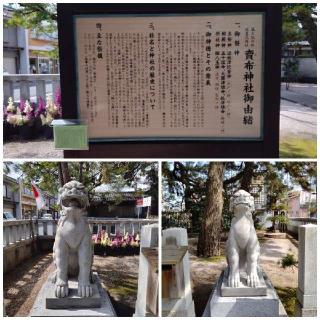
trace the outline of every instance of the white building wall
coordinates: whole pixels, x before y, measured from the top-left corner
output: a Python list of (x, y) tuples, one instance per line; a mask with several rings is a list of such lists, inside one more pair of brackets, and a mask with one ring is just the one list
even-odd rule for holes
[(20, 71), (19, 69), (20, 74), (29, 74), (30, 67), (29, 64), (29, 54), (28, 35), (28, 30), (18, 27), (17, 30), (17, 37), (18, 47), (23, 48), (20, 52)]

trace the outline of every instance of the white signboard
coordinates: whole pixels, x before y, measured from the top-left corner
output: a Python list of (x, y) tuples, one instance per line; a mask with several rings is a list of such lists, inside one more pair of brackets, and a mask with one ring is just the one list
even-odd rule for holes
[(77, 73), (78, 89), (78, 111), (81, 119), (87, 121), (90, 139), (131, 138), (199, 138), (226, 139), (262, 139), (262, 104), (263, 47), (264, 17), (262, 13), (236, 14), (154, 15), (143, 16), (105, 15), (75, 16)]
[(151, 197), (147, 197), (143, 198), (143, 207), (150, 207), (151, 205)]
[(145, 198), (140, 198), (136, 199), (136, 207), (150, 207), (151, 205), (151, 197), (143, 197)]

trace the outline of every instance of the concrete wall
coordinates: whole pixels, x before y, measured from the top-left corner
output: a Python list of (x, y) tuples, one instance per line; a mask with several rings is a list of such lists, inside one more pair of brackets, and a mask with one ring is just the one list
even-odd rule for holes
[(317, 78), (317, 66), (316, 59), (312, 58), (298, 58), (299, 62), (299, 75), (300, 77), (309, 78)]
[(22, 74), (26, 74), (30, 73), (29, 58), (29, 53), (28, 36), (28, 32), (27, 30), (20, 27), (18, 27), (17, 32), (18, 45), (20, 48), (24, 48), (20, 51), (19, 59), (20, 57), (20, 68), (19, 73)]
[(298, 239), (298, 234), (299, 226), (304, 225), (309, 223), (316, 224), (317, 224), (317, 219), (315, 218), (289, 218), (289, 222), (286, 227), (287, 229), (287, 233), (288, 233)]
[[(317, 78), (317, 62), (315, 58), (307, 57), (305, 58), (296, 58), (299, 62), (299, 69), (298, 80), (316, 80)], [(283, 66), (281, 69), (281, 77), (285, 77), (284, 76)], [(284, 59), (283, 58), (282, 61), (282, 65), (284, 61)]]
[(3, 54), (4, 58), (16, 58), (15, 62), (16, 66), (15, 70), (12, 69), (10, 65), (6, 66), (6, 64), (9, 60), (4, 59), (4, 67), (10, 72), (15, 71), (15, 73), (28, 74), (30, 70), (29, 65), (29, 61), (28, 38), (28, 34), (26, 29), (19, 27), (11, 27), (4, 28), (3, 33), (4, 34), (3, 41), (3, 49), (4, 47)]
[(23, 241), (20, 243), (16, 244), (5, 247), (4, 246), (3, 253), (3, 272), (5, 273), (13, 269), (19, 264), (35, 255), (38, 251), (37, 246), (36, 248), (36, 243), (30, 239), (28, 240)]
[(53, 248), (54, 239), (49, 239), (41, 238), (41, 240), (34, 240), (30, 239), (22, 241), (18, 243), (4, 247), (3, 252), (3, 272), (6, 273), (14, 269), (18, 265), (42, 252), (52, 252)]

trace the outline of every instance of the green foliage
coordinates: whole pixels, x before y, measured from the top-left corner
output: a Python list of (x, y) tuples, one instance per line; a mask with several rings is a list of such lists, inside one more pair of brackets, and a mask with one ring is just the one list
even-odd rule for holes
[(317, 203), (318, 202), (314, 201), (310, 203), (309, 210), (310, 216), (315, 216), (317, 212)]
[(275, 216), (269, 217), (265, 220), (275, 223), (287, 224), (289, 221), (288, 217), (287, 217), (283, 215), (277, 215)]
[(59, 204), (54, 204), (49, 206), (51, 207), (53, 211), (55, 211), (59, 212), (60, 210), (61, 209)]
[[(287, 211), (287, 205), (285, 200), (287, 197), (287, 192), (291, 189), (293, 184), (298, 184), (305, 190), (310, 191), (311, 185), (315, 183), (316, 175), (316, 163), (312, 162), (240, 162), (229, 162), (225, 163), (224, 189), (224, 203), (222, 215), (222, 225), (224, 230), (229, 231), (232, 218), (232, 213), (229, 209), (229, 204), (230, 198), (235, 191), (242, 188), (251, 192), (253, 196), (258, 196), (262, 189), (262, 185), (256, 186), (253, 190), (252, 181), (256, 178), (261, 178), (262, 183), (266, 186), (267, 198), (267, 210)], [(183, 211), (192, 213), (191, 219), (192, 221), (191, 232), (198, 232), (202, 217), (205, 208), (207, 173), (208, 163), (202, 162), (165, 162), (162, 164), (163, 180), (163, 193), (162, 198), (164, 204), (174, 203), (178, 197), (181, 202), (176, 208), (177, 211)], [(259, 211), (253, 215), (255, 226), (259, 226)]]
[(21, 3), (17, 4), (10, 4), (9, 7), (13, 10), (13, 14), (11, 19), (9, 19), (5, 25), (5, 27), (12, 26), (20, 26), (26, 29), (30, 29), (37, 33), (42, 34), (49, 34), (53, 33), (57, 31), (57, 8), (56, 3)]
[(288, 254), (281, 259), (281, 267), (285, 269), (289, 267), (293, 268), (298, 266), (298, 260), (296, 260), (293, 254), (288, 253)]
[(281, 177), (287, 176), (289, 175), (293, 183), (300, 185), (303, 189), (307, 191), (311, 191), (311, 186), (316, 182), (317, 172), (317, 162), (276, 162), (274, 165), (277, 170), (278, 170)]
[(295, 4), (292, 3), (283, 5), (283, 14), (282, 37), (282, 42), (285, 43), (290, 41), (292, 42), (297, 41), (306, 40), (310, 43), (314, 56), (317, 57), (317, 25), (316, 21), (317, 13), (317, 3), (299, 3)]
[[(89, 199), (91, 199), (95, 188), (103, 183), (111, 183), (116, 191), (115, 194), (115, 201), (122, 202), (122, 194), (119, 190), (125, 186), (133, 186), (138, 190), (136, 195), (140, 195), (142, 191), (136, 188), (141, 179), (144, 179), (144, 183), (150, 184), (151, 188), (147, 194), (153, 197), (153, 203), (158, 204), (158, 188), (157, 163), (152, 162), (68, 162), (67, 165), (70, 178), (80, 181), (84, 184), (89, 194)], [(53, 194), (57, 194), (60, 185), (59, 166), (59, 162), (23, 162), (13, 165), (13, 170), (20, 173), (24, 183), (31, 188), (31, 182), (36, 183), (41, 189)]]
[(289, 57), (291, 58), (286, 58), (284, 59), (283, 68), (285, 80), (286, 84), (287, 83), (286, 88), (288, 91), (289, 87), (289, 83), (291, 83), (296, 82), (298, 77), (299, 71), (299, 61), (295, 58)]
[[(37, 36), (41, 38), (41, 35), (45, 35), (48, 39), (53, 40), (52, 44), (54, 48), (52, 51), (48, 52), (40, 51), (40, 55), (45, 55), (51, 58), (58, 58), (57, 33), (57, 7), (56, 3), (20, 3), (18, 4), (9, 4), (9, 6), (13, 11), (12, 17), (4, 24), (4, 27), (14, 26), (19, 26), (23, 28), (28, 29), (33, 32), (37, 34)], [(54, 44), (56, 41), (56, 45)], [(34, 52), (35, 54), (38, 52)]]
[(39, 56), (46, 57), (54, 59), (54, 58), (58, 58), (59, 54), (59, 50), (57, 45), (53, 45), (53, 49), (50, 51), (42, 51), (32, 50), (32, 54), (35, 56)]
[(289, 317), (294, 317), (295, 315), (295, 306), (297, 302), (298, 304), (297, 295), (297, 290), (296, 288), (284, 287), (275, 287), (275, 288), (280, 299)]
[(24, 162), (22, 163), (16, 163), (13, 170), (21, 173), (21, 177), (24, 183), (27, 187), (31, 188), (31, 183), (33, 182), (39, 185), (40, 189), (45, 190), (49, 193), (53, 195), (57, 194), (59, 186), (59, 176), (57, 162)]
[[(177, 209), (188, 212), (191, 214), (192, 231), (195, 232), (199, 231), (201, 219), (205, 206), (207, 173), (208, 167), (208, 162), (162, 162), (163, 184), (163, 201), (167, 203), (172, 203), (177, 199), (181, 197), (184, 208), (180, 204), (177, 203), (175, 208), (169, 208), (169, 210), (173, 209)], [(176, 207), (180, 205), (179, 208)]]
[(190, 230), (191, 224), (191, 213), (185, 212), (162, 212), (162, 228), (165, 229), (172, 227), (178, 227), (185, 228), (189, 230)]
[(305, 35), (302, 29), (299, 25), (296, 17), (294, 14), (294, 7), (291, 6), (293, 5), (284, 5), (283, 8), (282, 12), (283, 16), (282, 31), (282, 41), (283, 43), (290, 42), (301, 41), (305, 39)]
[(285, 137), (280, 140), (280, 157), (283, 158), (316, 158), (317, 156), (317, 140), (315, 139), (302, 139), (298, 137)]

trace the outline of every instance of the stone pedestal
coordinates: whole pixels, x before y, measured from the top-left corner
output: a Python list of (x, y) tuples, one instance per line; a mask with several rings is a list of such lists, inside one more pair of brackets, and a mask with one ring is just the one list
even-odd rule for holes
[(194, 303), (192, 299), (192, 294), (190, 276), (190, 268), (188, 250), (187, 252), (188, 242), (187, 233), (186, 229), (180, 228), (170, 228), (162, 231), (162, 302), (162, 316), (195, 316)]
[(90, 297), (82, 298), (78, 296), (78, 281), (74, 279), (69, 279), (68, 283), (69, 287), (69, 293), (68, 297), (60, 298), (55, 297), (55, 291), (51, 289), (47, 292), (46, 303), (46, 309), (61, 309), (84, 308), (101, 308), (101, 295), (98, 288), (97, 280), (97, 276), (95, 273), (94, 277), (95, 281), (92, 285), (93, 291), (93, 295)]
[(299, 259), (298, 264), (298, 282), (297, 297), (299, 302), (296, 306), (296, 316), (317, 316), (317, 226), (312, 224), (308, 224), (299, 227), (299, 251), (298, 255)]
[(229, 287), (228, 284), (228, 272), (229, 274), (228, 268), (226, 268), (223, 273), (223, 280), (221, 288), (221, 296), (224, 297), (237, 297), (260, 296), (266, 296), (267, 294), (267, 287), (265, 281), (263, 277), (263, 274), (260, 268), (258, 270), (259, 281), (259, 285), (256, 287), (248, 287), (247, 284), (246, 274), (244, 275), (240, 273), (240, 287)]
[(266, 296), (261, 296), (221, 297), (221, 288), (223, 283), (224, 273), (223, 271), (211, 295), (203, 314), (204, 317), (273, 317), (286, 316), (286, 313), (280, 300), (276, 292), (266, 274), (261, 270), (266, 286)]
[(65, 298), (56, 298), (54, 293), (55, 289), (55, 285), (50, 281), (50, 276), (39, 292), (29, 316), (46, 316), (50, 317), (61, 316), (92, 316), (115, 317), (116, 315), (108, 295), (101, 285), (101, 282), (96, 272), (93, 275), (95, 282), (93, 286), (93, 296), (88, 298), (80, 298), (77, 294), (77, 282), (75, 281), (69, 280), (69, 287), (70, 289), (69, 296)]
[(134, 317), (144, 317), (148, 315), (153, 316), (157, 316), (158, 298), (158, 228), (158, 224), (152, 224), (150, 225), (146, 225), (141, 228), (141, 237), (140, 248), (139, 265), (138, 288)]

